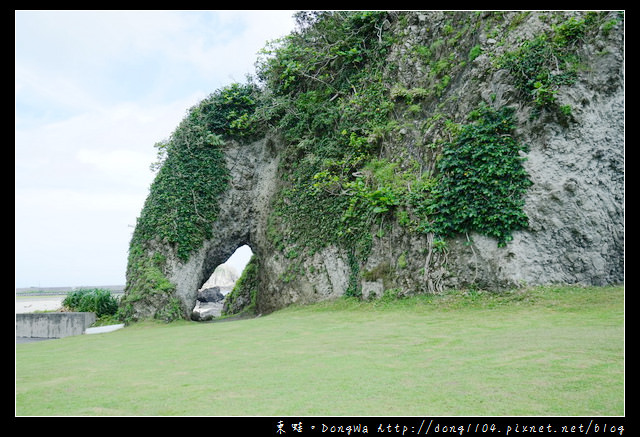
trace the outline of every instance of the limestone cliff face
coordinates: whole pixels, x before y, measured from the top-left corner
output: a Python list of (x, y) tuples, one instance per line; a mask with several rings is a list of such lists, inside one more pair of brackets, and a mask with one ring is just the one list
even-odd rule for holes
[[(495, 288), (532, 284), (569, 283), (600, 285), (623, 282), (624, 276), (624, 56), (622, 34), (612, 35), (607, 38), (599, 37), (582, 46), (577, 52), (588, 65), (578, 75), (575, 83), (560, 88), (557, 93), (558, 105), (571, 108), (571, 114), (565, 117), (547, 113), (538, 118), (531, 118), (531, 109), (519, 104), (517, 135), (530, 147), (524, 165), (533, 183), (525, 197), (525, 211), (528, 217), (529, 229), (514, 233), (514, 239), (504, 248), (499, 248), (488, 238), (474, 234), (472, 245), (468, 246), (462, 238), (453, 243), (449, 256), (449, 264), (454, 286), (476, 282), (482, 287)], [(507, 105), (517, 101), (511, 76), (501, 69), (486, 76), (476, 89), (488, 99), (490, 93)], [(540, 16), (529, 17), (507, 40), (507, 46), (514, 44), (524, 35), (537, 35), (544, 26)], [(469, 74), (481, 73), (483, 60), (480, 56)], [(491, 44), (480, 35), (479, 40), (486, 45)]]
[[(385, 54), (387, 91), (396, 102), (394, 115), (400, 123), (380, 140), (376, 157), (397, 163), (419, 162), (421, 174), (437, 174), (438, 150), (434, 145), (452, 134), (437, 124), (435, 114), (443, 114), (460, 124), (483, 101), (495, 107), (515, 107), (516, 128), (514, 133), (527, 147), (523, 164), (531, 183), (523, 199), (528, 227), (512, 231), (513, 238), (502, 247), (495, 239), (474, 231), (462, 232), (447, 238), (444, 247), (433, 232), (420, 232), (406, 223), (415, 213), (407, 207), (369, 222), (366, 251), (336, 243), (327, 235), (327, 243), (307, 247), (290, 236), (304, 216), (283, 216), (292, 197), (286, 195), (292, 184), (291, 161), (317, 159), (311, 154), (293, 156), (300, 151), (279, 129), (268, 129), (260, 140), (226, 142), (221, 147), (230, 182), (219, 198), (219, 211), (207, 238), (185, 259), (178, 257), (170, 244), (148, 242), (145, 254), (162, 253), (164, 260), (161, 270), (172, 287), (166, 287), (167, 296), (179, 301), (183, 317), (188, 317), (198, 290), (213, 271), (244, 243), (253, 249), (257, 270), (252, 297), (239, 286), (244, 302), (252, 301), (257, 313), (267, 313), (294, 303), (308, 303), (349, 294), (369, 299), (386, 294), (436, 293), (448, 288), (474, 286), (494, 290), (525, 285), (560, 283), (603, 285), (624, 282), (624, 57), (623, 22), (613, 16), (601, 19), (591, 38), (581, 37), (571, 46), (580, 65), (572, 82), (560, 83), (553, 91), (554, 110), (539, 108), (524, 99), (512, 72), (495, 61), (511, 51), (523, 57), (522, 46), (555, 28), (556, 36), (588, 21), (584, 15), (565, 13), (563, 28), (543, 13), (504, 13), (498, 21), (494, 15), (479, 13), (414, 12), (392, 17), (378, 23), (380, 42), (385, 34), (394, 36), (394, 43)], [(133, 319), (153, 315), (155, 306), (165, 305), (167, 300), (131, 299)], [(456, 20), (462, 24), (459, 33), (465, 36), (454, 44), (470, 56), (463, 58), (446, 51), (446, 38), (456, 33)], [(446, 76), (432, 74), (438, 64), (433, 59), (447, 59), (450, 70)], [(543, 86), (540, 81), (533, 95), (541, 99)], [(128, 276), (134, 284), (137, 270), (130, 268)], [(431, 63), (421, 56), (428, 46)], [(353, 181), (363, 172), (354, 172)], [(424, 92), (436, 88), (435, 95)], [(327, 205), (319, 202), (317, 210)]]

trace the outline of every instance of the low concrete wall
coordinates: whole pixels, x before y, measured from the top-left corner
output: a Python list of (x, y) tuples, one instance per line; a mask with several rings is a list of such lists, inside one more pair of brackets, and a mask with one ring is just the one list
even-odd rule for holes
[(43, 338), (60, 338), (70, 336), (83, 334), (87, 328), (93, 324), (96, 320), (96, 315), (92, 312), (57, 312), (55, 313), (36, 313), (16, 314), (16, 337)]

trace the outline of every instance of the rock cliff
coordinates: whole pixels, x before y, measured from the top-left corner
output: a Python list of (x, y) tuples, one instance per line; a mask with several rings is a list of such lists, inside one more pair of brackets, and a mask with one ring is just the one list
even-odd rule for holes
[(254, 311), (262, 314), (289, 305), (349, 295), (367, 299), (386, 294), (438, 293), (448, 288), (472, 286), (495, 290), (526, 285), (557, 283), (607, 284), (624, 282), (624, 15), (617, 12), (379, 12), (299, 13), (300, 29), (274, 46), (259, 70), (260, 85), (234, 85), (214, 94), (193, 109), (169, 141), (158, 145), (165, 157), (132, 239), (123, 308), (126, 319), (189, 317), (199, 290), (217, 266), (225, 262), (240, 245), (249, 245), (253, 252), (251, 279), (239, 280), (229, 298)]

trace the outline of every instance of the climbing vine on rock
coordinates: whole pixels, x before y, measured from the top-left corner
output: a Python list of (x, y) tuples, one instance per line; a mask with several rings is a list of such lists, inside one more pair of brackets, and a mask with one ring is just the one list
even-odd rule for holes
[(205, 239), (210, 237), (212, 223), (216, 220), (218, 213), (218, 201), (220, 194), (227, 189), (229, 176), (221, 146), (228, 139), (248, 140), (257, 133), (257, 125), (254, 117), (258, 90), (254, 85), (236, 83), (218, 90), (192, 108), (168, 140), (157, 143), (158, 161), (152, 167), (158, 171), (137, 224), (132, 244), (140, 244), (155, 239), (173, 246), (180, 259), (187, 260), (191, 252), (199, 247)]
[(471, 123), (463, 126), (455, 140), (445, 144), (438, 168), (441, 173), (436, 187), (432, 192), (433, 198), (429, 200), (427, 223), (423, 228), (440, 236), (449, 236), (454, 234), (475, 232), (496, 238), (499, 246), (503, 246), (512, 239), (511, 231), (526, 227), (528, 223), (524, 210), (524, 194), (531, 183), (522, 164), (525, 158), (519, 153), (526, 151), (526, 147), (519, 143), (514, 136), (514, 109), (507, 106), (496, 110), (486, 105), (482, 105), (469, 116)]
[(207, 129), (205, 115), (202, 110), (203, 104), (193, 108), (167, 141), (158, 146), (166, 155), (153, 183), (136, 227), (133, 241), (143, 243), (155, 238), (174, 247), (180, 259), (186, 260), (193, 249), (198, 248), (205, 239), (209, 237), (211, 224), (215, 221), (218, 211), (218, 197), (226, 189), (228, 182), (228, 172), (220, 146), (221, 138)]

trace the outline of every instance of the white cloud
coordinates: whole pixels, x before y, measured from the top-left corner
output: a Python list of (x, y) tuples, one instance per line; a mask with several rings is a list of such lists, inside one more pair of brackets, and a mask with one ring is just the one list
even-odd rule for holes
[(138, 210), (144, 200), (144, 196), (139, 193), (132, 193), (88, 190), (57, 188), (40, 188), (38, 189), (22, 189), (16, 191), (16, 203), (19, 211), (40, 211), (52, 218), (56, 216), (99, 212), (130, 213)]
[(231, 81), (243, 81), (247, 73), (252, 73), (257, 52), (270, 40), (285, 35), (293, 26), (293, 11), (50, 11), (42, 12), (26, 11), (17, 13), (16, 26), (16, 93), (46, 96), (51, 93), (60, 104), (95, 104), (96, 97), (105, 101), (133, 96), (138, 99), (174, 96), (201, 84), (207, 87), (200, 92), (211, 92)]
[(129, 238), (153, 177), (149, 167), (156, 158), (155, 143), (168, 137), (191, 106), (217, 89), (252, 73), (257, 53), (268, 41), (289, 33), (293, 26), (292, 11), (16, 11), (15, 80), (16, 286), (31, 286), (42, 280), (41, 286), (90, 284), (93, 277), (98, 284), (123, 283)]

